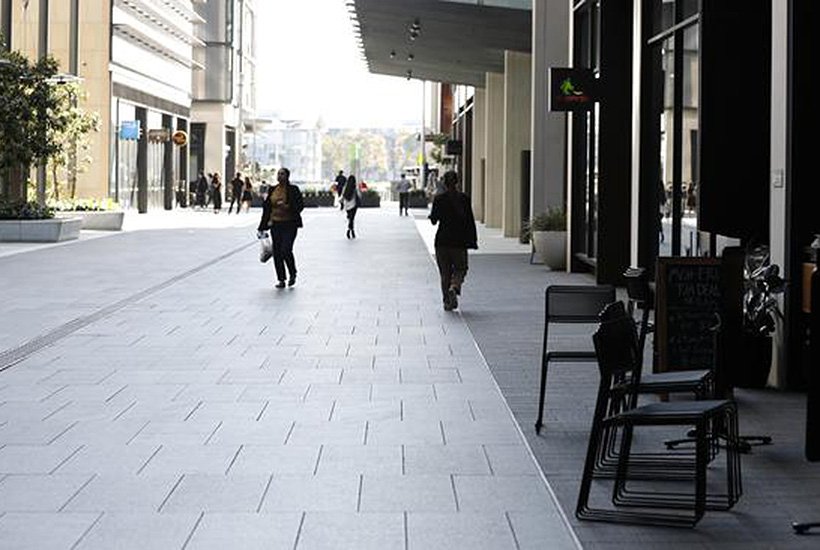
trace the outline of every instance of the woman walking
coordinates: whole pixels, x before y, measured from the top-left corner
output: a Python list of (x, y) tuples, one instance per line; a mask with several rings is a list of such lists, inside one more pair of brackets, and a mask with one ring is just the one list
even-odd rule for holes
[(342, 207), (346, 212), (348, 223), (346, 235), (348, 239), (355, 239), (355, 217), (361, 202), (361, 195), (356, 183), (356, 179), (354, 175), (350, 175), (347, 179), (341, 195)]
[(429, 218), (433, 224), (439, 224), (435, 239), (436, 260), (440, 273), (444, 310), (449, 311), (458, 308), (458, 299), (468, 268), (468, 249), (477, 249), (477, 235), (470, 197), (458, 190), (458, 174), (453, 171), (447, 171), (443, 178), (444, 192), (435, 197), (431, 213)]
[(211, 190), (214, 209), (215, 214), (221, 212), (222, 202), (222, 186), (221, 179), (219, 173), (214, 173), (212, 177), (211, 186)]
[(276, 288), (283, 289), (287, 278), (287, 285), (293, 287), (296, 283), (297, 270), (293, 251), (293, 247), (298, 231), (303, 225), (301, 215), (304, 206), (302, 194), (298, 187), (289, 183), (290, 171), (286, 168), (281, 168), (277, 174), (278, 184), (271, 188), (263, 205), (263, 212), (258, 229), (260, 233), (267, 230), (271, 231), (273, 250), (273, 257), (277, 280)]
[(246, 176), (242, 193), (242, 205), (247, 213), (249, 212), (252, 204), (252, 196), (253, 186), (250, 177)]

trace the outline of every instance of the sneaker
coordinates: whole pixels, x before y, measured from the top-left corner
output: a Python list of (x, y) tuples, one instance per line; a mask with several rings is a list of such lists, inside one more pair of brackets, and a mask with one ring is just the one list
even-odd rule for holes
[(450, 302), (446, 301), (443, 306), (444, 311), (453, 311), (453, 306)]
[(291, 277), (290, 278), (287, 284), (288, 284), (289, 287), (292, 287), (296, 285), (296, 277), (295, 275)]
[(285, 287), (285, 281), (279, 281), (275, 286), (275, 288), (280, 289), (286, 288)]
[(448, 302), (452, 309), (458, 309), (458, 293), (456, 289), (451, 287), (448, 292)]

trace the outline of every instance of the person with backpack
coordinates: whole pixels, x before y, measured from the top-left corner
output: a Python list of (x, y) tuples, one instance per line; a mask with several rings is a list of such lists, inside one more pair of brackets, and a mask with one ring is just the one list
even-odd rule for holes
[(404, 174), (401, 174), (401, 179), (397, 187), (399, 196), (399, 211), (400, 215), (408, 215), (409, 200), (411, 185)]
[(443, 180), (444, 192), (436, 195), (429, 218), (434, 225), (438, 224), (435, 240), (435, 253), (441, 281), (444, 310), (451, 311), (458, 308), (458, 300), (468, 268), (468, 249), (477, 249), (477, 232), (470, 197), (458, 190), (458, 174), (452, 170), (444, 174)]
[(347, 231), (346, 235), (348, 239), (355, 239), (355, 218), (358, 208), (361, 203), (361, 194), (356, 183), (356, 179), (354, 175), (350, 175), (345, 184), (341, 196), (342, 207), (346, 212), (348, 223)]
[(301, 213), (304, 208), (304, 203), (302, 194), (298, 187), (289, 182), (290, 171), (284, 167), (279, 169), (277, 177), (278, 184), (269, 189), (268, 195), (263, 204), (263, 212), (258, 228), (258, 235), (262, 235), (264, 231), (270, 230), (273, 248), (273, 257), (277, 280), (276, 288), (283, 289), (287, 278), (287, 285), (293, 287), (296, 283), (297, 270), (293, 248), (299, 227), (303, 227)]

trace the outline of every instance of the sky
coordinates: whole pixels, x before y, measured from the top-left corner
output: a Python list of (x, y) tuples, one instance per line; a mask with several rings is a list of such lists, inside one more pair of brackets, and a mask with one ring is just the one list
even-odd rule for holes
[(321, 115), (325, 128), (351, 128), (396, 127), (420, 123), (422, 108), (422, 82), (414, 80), (370, 74), (361, 58), (344, 0), (256, 0), (255, 5), (257, 16), (257, 106), (260, 112), (274, 111), (284, 118), (314, 120)]

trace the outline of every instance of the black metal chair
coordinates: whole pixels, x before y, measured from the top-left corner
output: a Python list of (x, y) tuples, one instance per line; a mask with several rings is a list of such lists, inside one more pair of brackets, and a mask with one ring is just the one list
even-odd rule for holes
[(614, 287), (610, 285), (549, 285), (545, 292), (545, 318), (542, 348), (539, 410), (535, 426), (536, 433), (539, 434), (543, 426), (547, 375), (550, 362), (593, 362), (597, 359), (594, 350), (568, 351), (548, 351), (549, 328), (550, 324), (593, 324), (598, 322), (598, 316), (607, 305), (615, 301), (616, 296)]
[[(736, 503), (742, 492), (739, 452), (731, 442), (737, 441), (737, 410), (734, 402), (727, 400), (708, 400), (661, 403), (637, 406), (641, 369), (638, 353), (638, 338), (633, 320), (625, 315), (622, 302), (607, 306), (601, 317), (602, 322), (593, 337), (601, 378), (576, 511), (578, 519), (623, 523), (631, 523), (683, 527), (693, 527), (707, 510), (728, 510)], [(694, 483), (695, 492), (659, 491), (634, 491), (628, 487), (628, 481), (636, 479), (631, 472), (635, 467), (631, 454), (634, 428), (644, 426), (695, 426), (696, 444), (694, 460), (689, 463), (690, 478)], [(589, 503), (596, 462), (605, 433), (614, 430), (621, 431), (617, 468), (612, 496), (613, 509), (592, 508)], [(726, 494), (707, 494), (706, 476), (713, 433), (710, 427), (718, 422), (724, 427), (729, 444), (726, 449), (727, 465)], [(676, 468), (681, 466), (676, 457), (669, 455)]]

